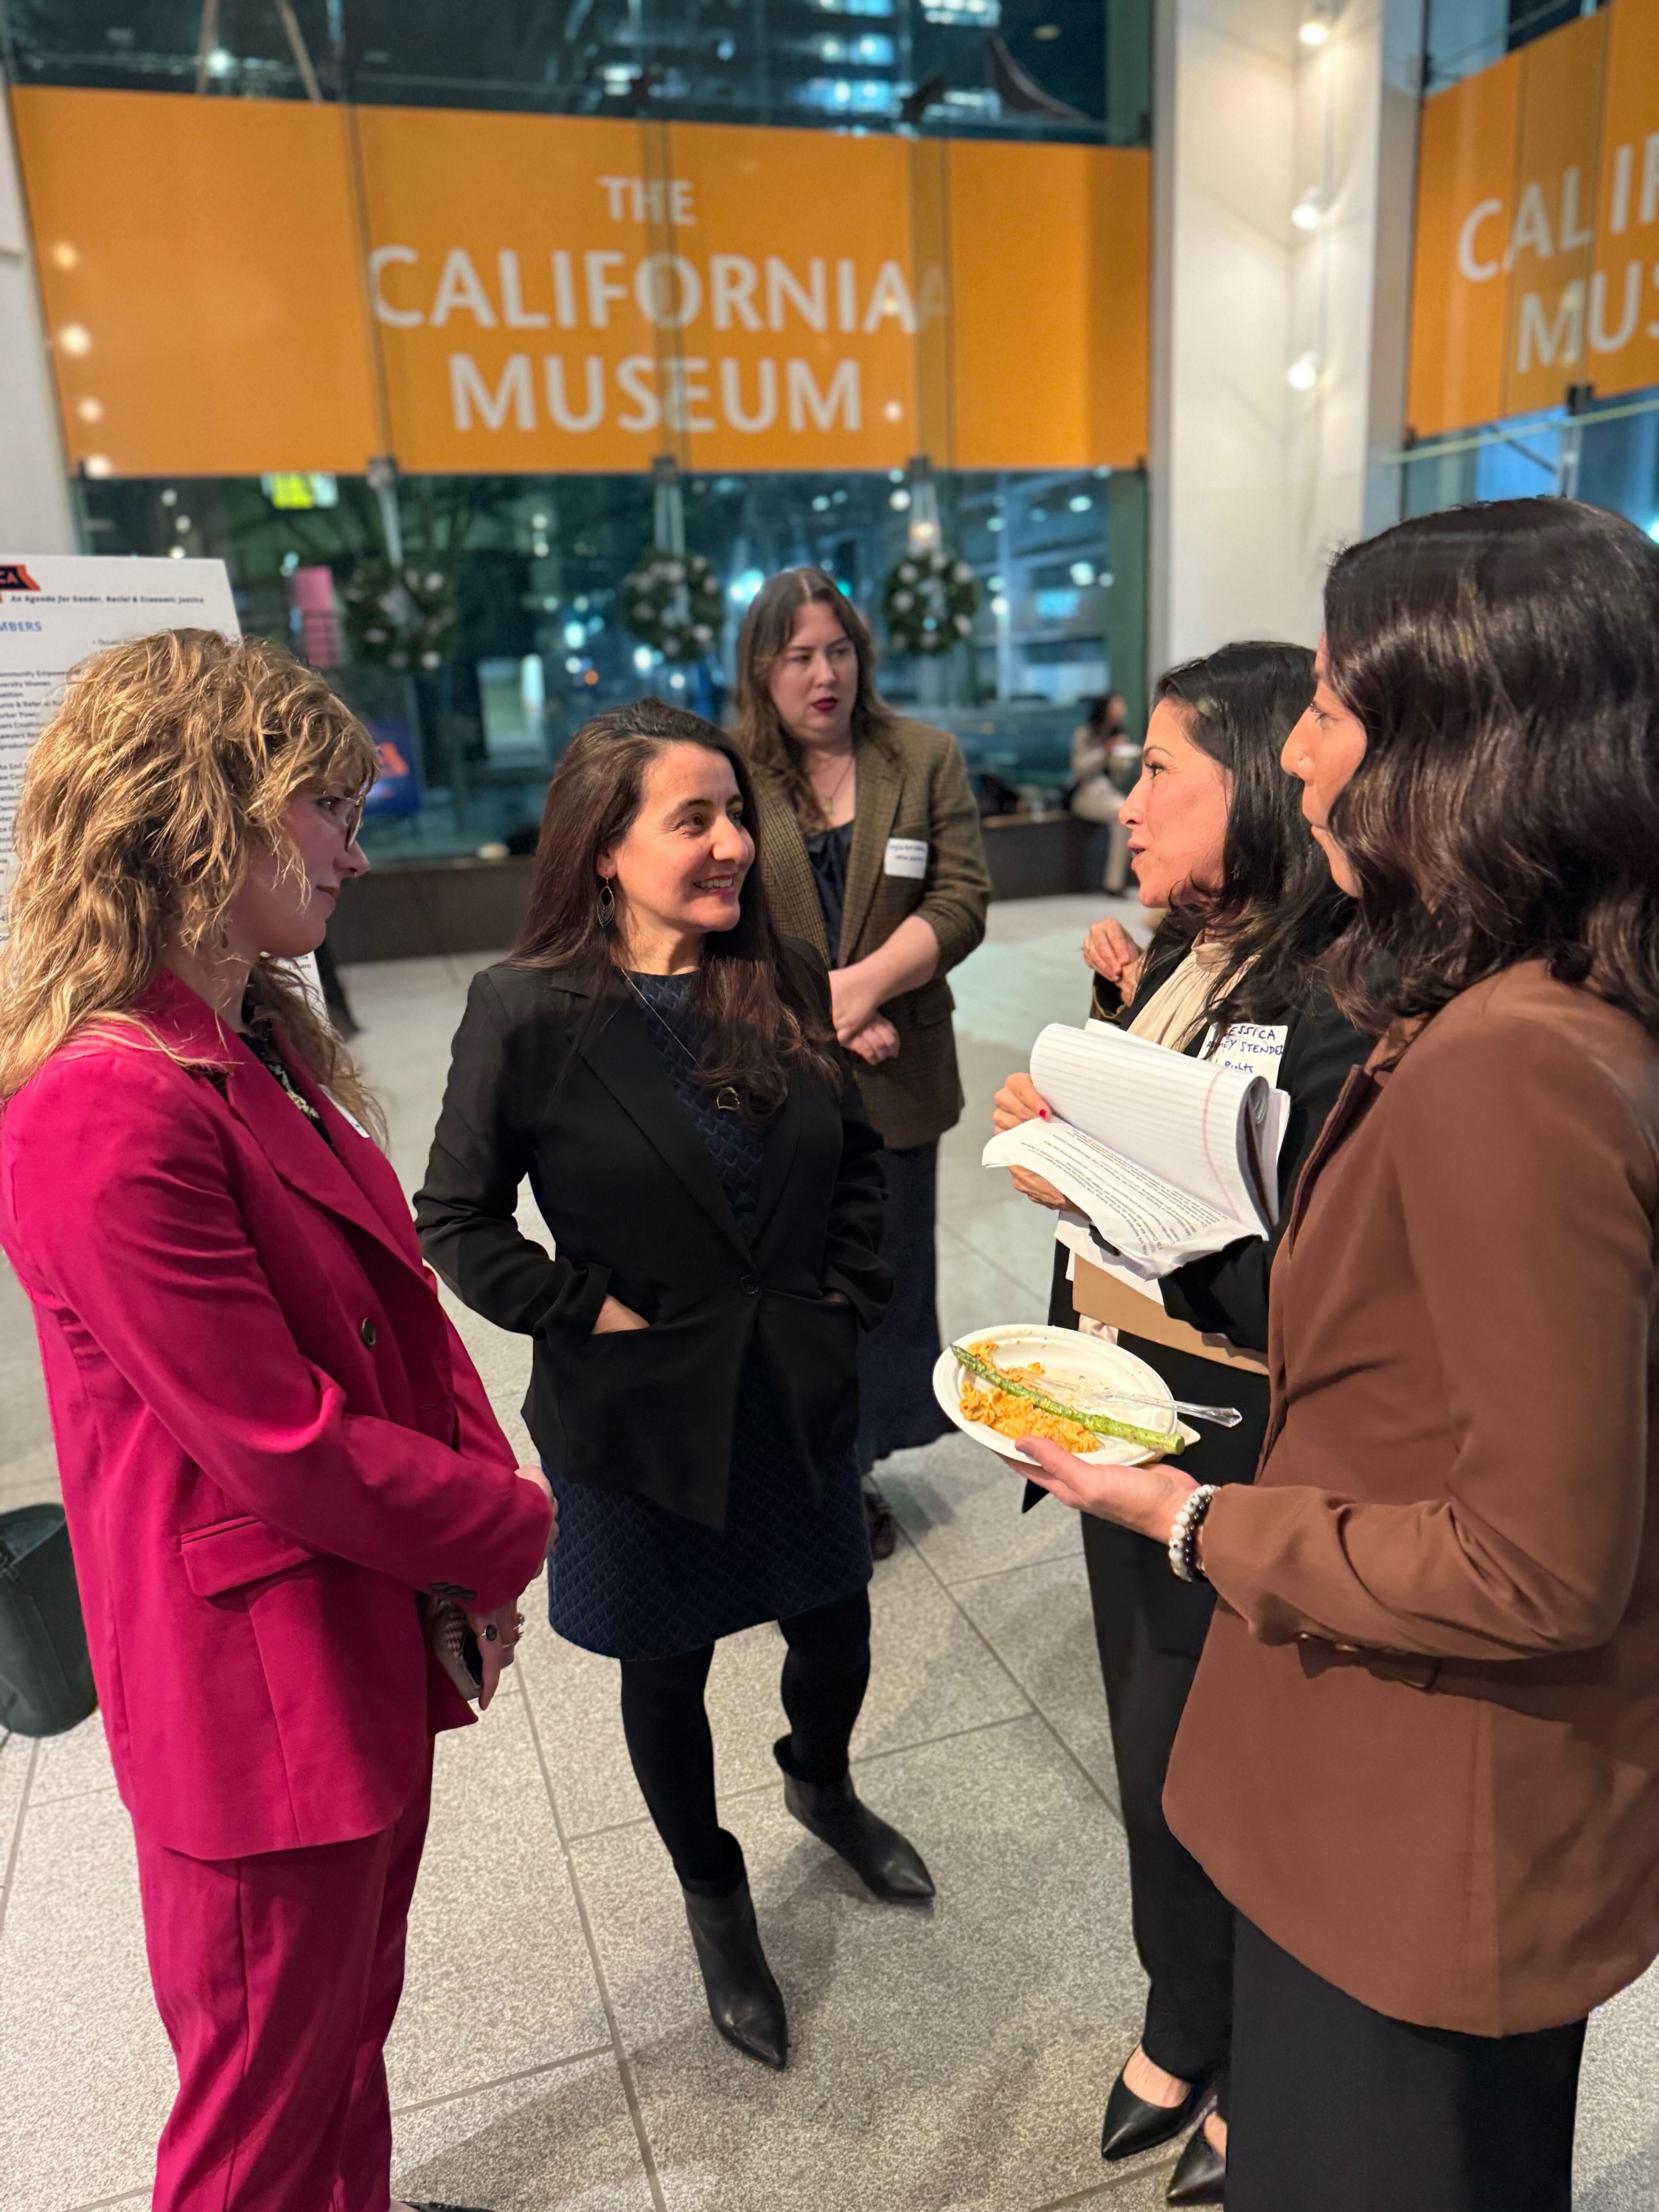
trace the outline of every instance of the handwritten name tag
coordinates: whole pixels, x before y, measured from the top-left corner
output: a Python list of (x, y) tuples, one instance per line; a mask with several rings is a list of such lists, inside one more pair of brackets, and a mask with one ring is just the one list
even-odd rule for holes
[(1220, 1066), (1250, 1076), (1261, 1075), (1271, 1085), (1276, 1081), (1288, 1034), (1287, 1024), (1233, 1024), (1218, 1042), (1207, 1045), (1203, 1056)]
[(890, 876), (921, 880), (926, 876), (928, 848), (926, 840), (898, 837), (886, 840), (883, 872)]

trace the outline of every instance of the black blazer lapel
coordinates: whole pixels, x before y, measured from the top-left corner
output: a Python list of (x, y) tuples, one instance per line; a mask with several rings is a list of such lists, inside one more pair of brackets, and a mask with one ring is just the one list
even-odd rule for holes
[(754, 1239), (757, 1244), (764, 1226), (781, 1198), (799, 1147), (802, 1109), (800, 1096), (801, 1076), (795, 1075), (784, 1098), (769, 1120), (764, 1133), (765, 1147), (754, 1220)]
[(657, 1047), (645, 1030), (646, 1015), (620, 996), (580, 1042), (584, 1060), (729, 1240), (744, 1254), (749, 1250), (726, 1200), (717, 1169), (695, 1124), (678, 1100), (665, 1072)]

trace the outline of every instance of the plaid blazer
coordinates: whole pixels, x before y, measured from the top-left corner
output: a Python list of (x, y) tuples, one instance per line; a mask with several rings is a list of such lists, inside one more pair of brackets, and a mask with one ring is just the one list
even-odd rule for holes
[[(931, 981), (883, 1006), (901, 1038), (897, 1057), (875, 1066), (856, 1062), (859, 1086), (872, 1123), (892, 1150), (928, 1144), (957, 1122), (963, 1103), (951, 1018), (953, 1001), (944, 975), (980, 944), (991, 890), (976, 806), (957, 740), (941, 729), (904, 720), (893, 732), (891, 752), (872, 741), (860, 745), (856, 804), (840, 945), (830, 947), (800, 824), (781, 784), (757, 776), (759, 864), (774, 921), (780, 931), (812, 944), (833, 968), (849, 965), (878, 948), (908, 915), (918, 914), (932, 926), (940, 945), (939, 970)], [(925, 872), (921, 877), (890, 872), (890, 840), (910, 840), (926, 846)]]

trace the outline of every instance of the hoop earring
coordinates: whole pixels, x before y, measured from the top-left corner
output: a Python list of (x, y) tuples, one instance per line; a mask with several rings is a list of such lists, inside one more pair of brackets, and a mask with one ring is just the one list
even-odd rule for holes
[(598, 902), (598, 913), (599, 925), (602, 930), (609, 930), (614, 924), (616, 903), (613, 888), (609, 879), (601, 878)]

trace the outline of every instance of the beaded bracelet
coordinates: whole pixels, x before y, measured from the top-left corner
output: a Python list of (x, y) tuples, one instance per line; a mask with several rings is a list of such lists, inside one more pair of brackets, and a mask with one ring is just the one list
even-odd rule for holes
[(1178, 1578), (1188, 1583), (1204, 1577), (1197, 1557), (1198, 1539), (1202, 1522), (1217, 1493), (1217, 1486), (1200, 1485), (1193, 1490), (1180, 1507), (1172, 1527), (1167, 1547), (1170, 1568)]

